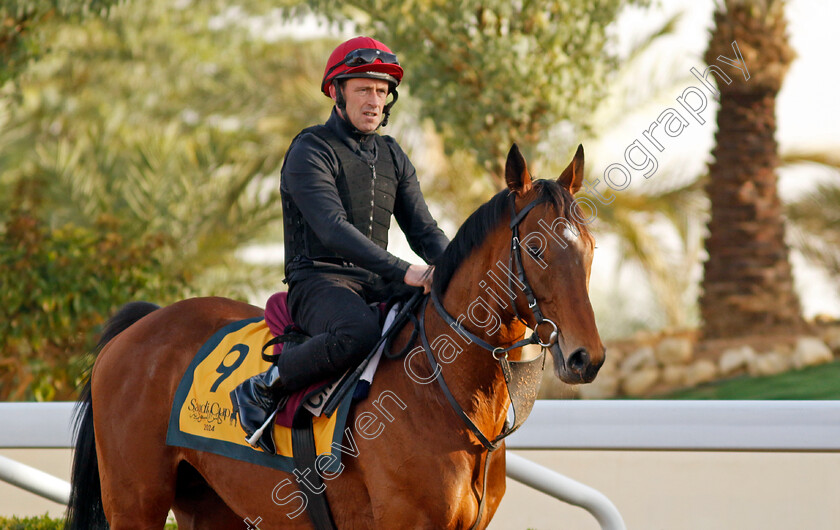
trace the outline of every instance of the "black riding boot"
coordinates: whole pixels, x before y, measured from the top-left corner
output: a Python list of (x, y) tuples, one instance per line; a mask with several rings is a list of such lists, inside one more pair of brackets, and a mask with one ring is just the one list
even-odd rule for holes
[[(243, 382), (230, 393), (234, 414), (238, 414), (240, 425), (249, 438), (263, 425), (274, 411), (283, 407), (288, 399), (288, 394), (284, 392), (284, 388), (280, 380), (279, 371), (276, 365), (272, 365), (269, 369), (262, 373), (254, 376)], [(275, 454), (276, 450), (273, 438), (273, 425), (269, 425), (255, 443), (259, 447), (269, 454)]]

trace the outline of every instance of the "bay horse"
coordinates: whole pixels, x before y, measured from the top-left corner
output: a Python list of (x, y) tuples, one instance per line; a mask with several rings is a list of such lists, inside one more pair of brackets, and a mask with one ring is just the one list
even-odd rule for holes
[[(391, 397), (387, 407), (367, 400), (353, 404), (347, 424), (363, 430), (342, 443), (354, 449), (352, 457), (343, 456), (341, 473), (323, 477), (328, 501), (337, 528), (486, 528), (505, 491), (505, 450), (489, 451), (480, 438), (497, 439), (504, 429), (510, 400), (500, 359), (519, 360), (526, 326), (535, 330), (536, 340), (550, 348), (558, 378), (572, 384), (590, 382), (606, 358), (587, 291), (594, 243), (573, 195), (581, 187), (584, 159), (582, 145), (558, 179), (533, 181), (518, 147), (512, 146), (506, 165), (506, 188), (469, 216), (437, 263), (432, 288), (438, 304), (424, 304), (413, 313), (424, 326), (420, 339), (406, 326), (393, 340), (393, 350), (432, 342), (433, 362), (421, 354), (381, 362), (369, 395)], [(293, 485), (297, 477), (277, 470), (197, 450), (165, 445), (167, 426), (176, 388), (195, 353), (217, 330), (232, 322), (262, 315), (262, 309), (224, 298), (195, 298), (161, 308), (141, 301), (128, 304), (108, 322), (100, 342), (101, 348), (77, 410), (77, 438), (67, 526), (74, 529), (113, 528), (119, 530), (163, 527), (171, 508), (181, 529), (226, 528), (313, 528), (309, 518), (293, 516), (306, 501), (305, 488)], [(440, 338), (457, 336), (461, 337), (442, 348)], [(437, 370), (448, 385), (433, 384)], [(449, 398), (460, 406), (459, 414)]]

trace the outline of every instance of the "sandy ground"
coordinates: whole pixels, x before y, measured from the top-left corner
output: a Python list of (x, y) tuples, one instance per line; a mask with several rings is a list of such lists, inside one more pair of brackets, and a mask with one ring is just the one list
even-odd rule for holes
[[(838, 530), (840, 524), (840, 453), (738, 453), (690, 452), (566, 451), (516, 451), (521, 455), (601, 491), (619, 508), (629, 529), (646, 530)], [(568, 505), (508, 479), (507, 494), (489, 529), (496, 530), (555, 529), (596, 530), (600, 527), (593, 517), (582, 509)], [(61, 515), (64, 507), (0, 482), (0, 515)], [(70, 449), (34, 450), (24, 449), (0, 450), (1, 454), (68, 480), (71, 455)]]

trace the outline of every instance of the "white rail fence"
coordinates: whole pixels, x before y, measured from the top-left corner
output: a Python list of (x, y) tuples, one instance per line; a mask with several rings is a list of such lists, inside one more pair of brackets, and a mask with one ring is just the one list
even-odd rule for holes
[[(560, 449), (726, 451), (815, 451), (840, 452), (840, 401), (538, 401), (528, 421), (521, 430), (508, 439), (507, 449)], [(70, 421), (74, 403), (0, 403), (0, 425), (7, 426), (0, 434), (0, 448), (72, 448)], [(615, 505), (600, 492), (515, 454), (507, 452), (507, 472), (509, 477), (570, 504), (584, 508), (594, 516), (604, 530), (623, 530), (625, 525)], [(57, 502), (66, 503), (69, 496), (69, 483), (4, 457), (0, 457), (0, 479)]]

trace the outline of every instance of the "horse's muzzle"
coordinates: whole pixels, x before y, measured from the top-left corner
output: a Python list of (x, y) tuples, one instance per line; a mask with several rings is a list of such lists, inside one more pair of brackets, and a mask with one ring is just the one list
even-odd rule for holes
[(588, 383), (593, 381), (603, 363), (604, 355), (601, 356), (601, 361), (597, 363), (593, 363), (588, 351), (584, 348), (580, 347), (570, 354), (568, 358), (564, 358), (562, 353), (556, 345), (551, 349), (554, 358), (556, 374), (564, 382), (570, 384), (577, 384)]

